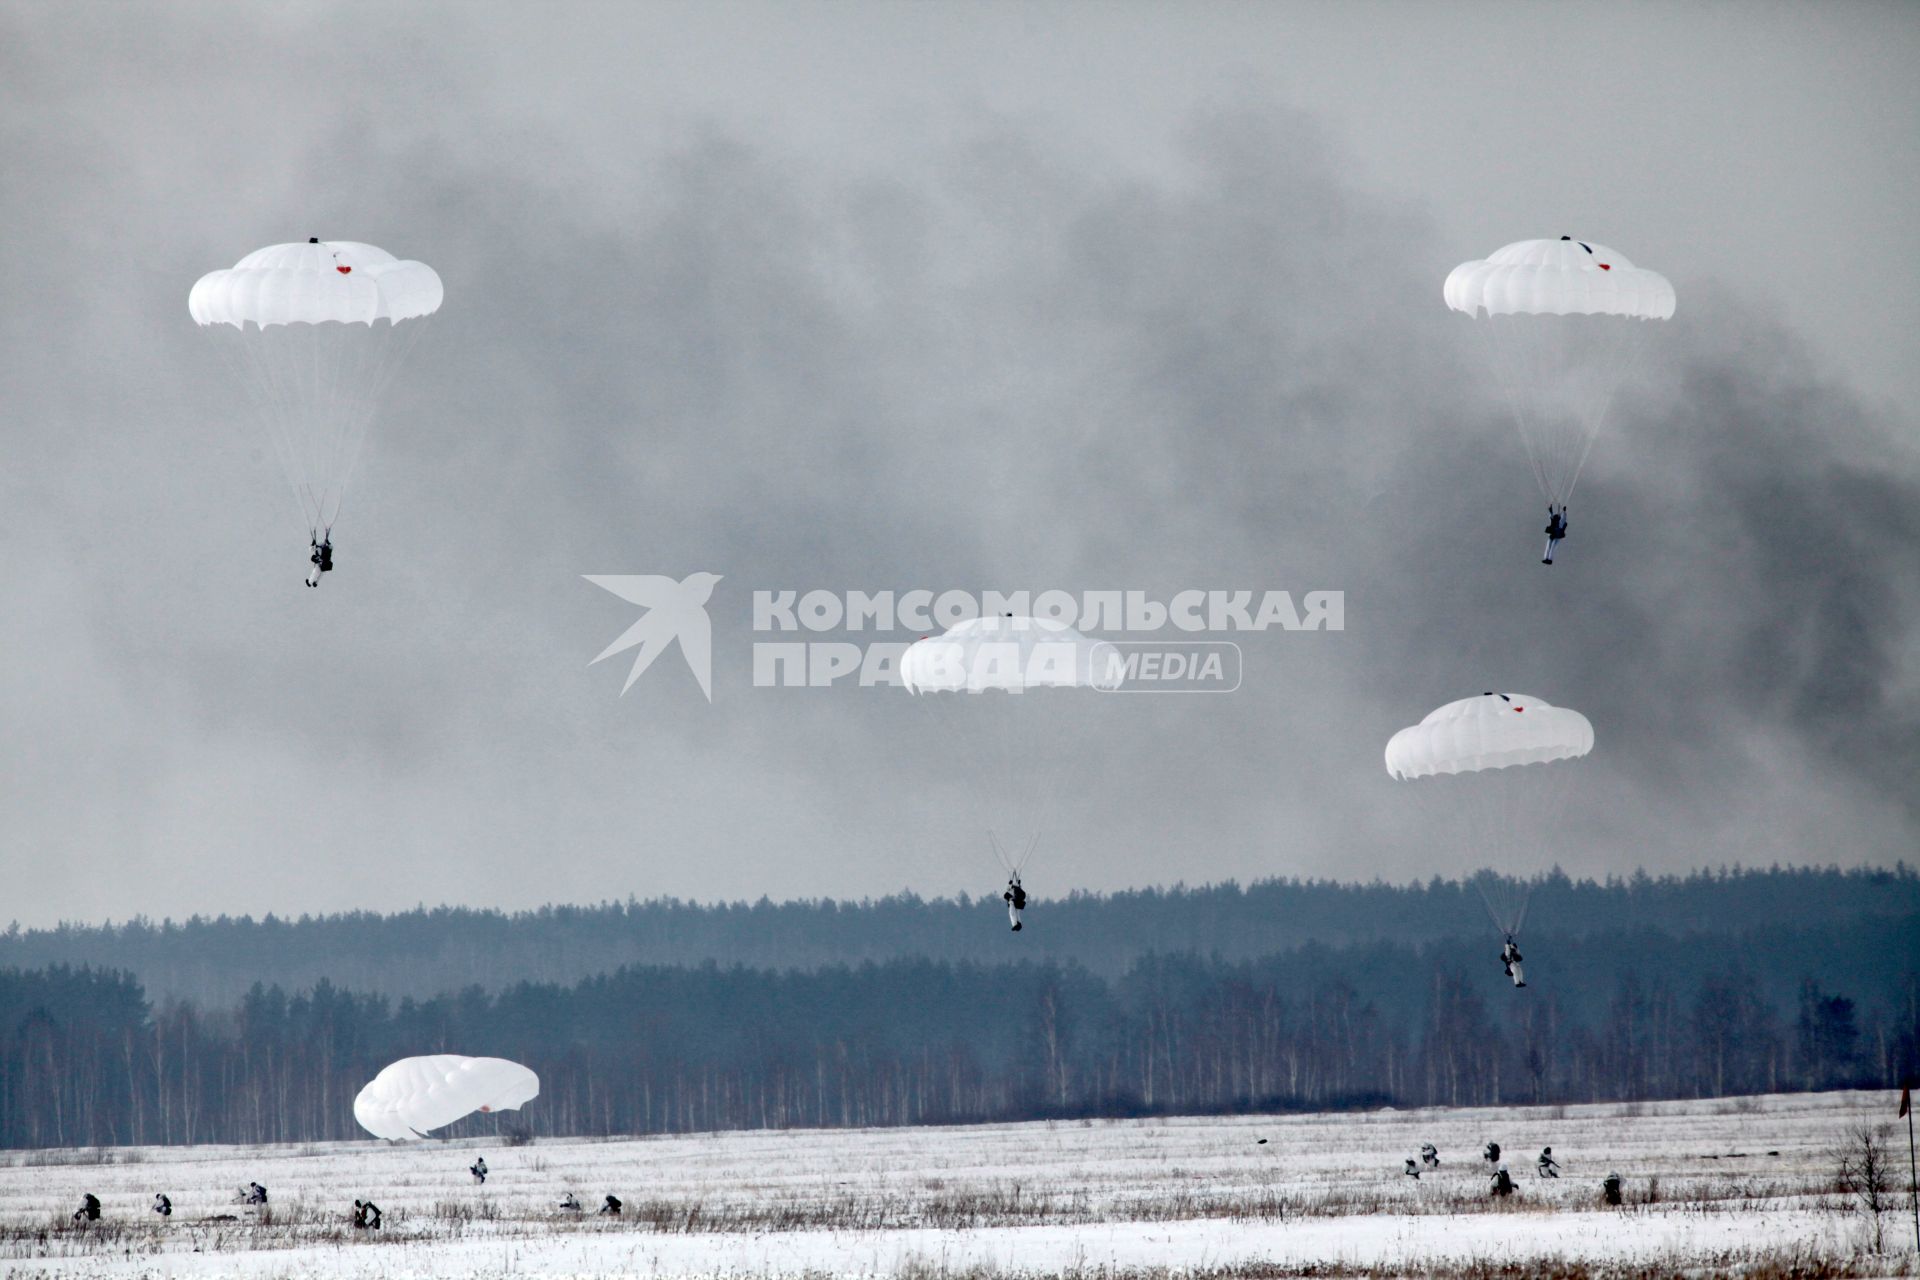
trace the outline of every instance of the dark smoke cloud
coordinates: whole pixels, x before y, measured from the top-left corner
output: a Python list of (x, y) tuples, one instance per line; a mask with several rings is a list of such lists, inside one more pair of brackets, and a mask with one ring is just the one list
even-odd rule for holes
[[(1914, 843), (1920, 482), (1903, 423), (1876, 421), (1760, 303), (1671, 263), (1683, 306), (1595, 453), (1562, 565), (1536, 565), (1541, 500), (1440, 281), (1457, 256), (1420, 211), (1362, 190), (1322, 125), (1255, 92), (1185, 119), (1162, 172), (1122, 171), (1028, 120), (981, 124), (910, 159), (828, 166), (714, 123), (658, 135), (604, 119), (576, 132), (515, 109), (538, 90), (416, 17), (349, 68), (331, 51), (369, 12), (138, 24), (151, 39), (38, 10), (0, 20), (7, 418), (0, 678), (0, 870), (21, 919), (465, 901), (506, 905), (660, 891), (708, 897), (984, 888), (992, 872), (934, 721), (888, 691), (749, 691), (748, 600), (752, 588), (1343, 588), (1348, 631), (1247, 637), (1247, 686), (1233, 698), (1114, 699), (1092, 714), (1051, 875), (1063, 887), (1285, 874), (1421, 876), (1475, 865), (1421, 827), (1379, 762), (1386, 737), (1446, 699), (1512, 687), (1586, 710), (1600, 734), (1589, 785), (1540, 863), (1593, 873), (1743, 859), (1889, 860)], [(271, 456), (184, 313), (190, 281), (261, 243), (309, 234), (361, 238), (434, 263), (449, 294), (375, 438), (341, 524), (339, 580), (311, 599)], [(585, 667), (632, 613), (579, 574), (720, 571), (714, 705), (669, 658), (620, 701), (623, 661)]]

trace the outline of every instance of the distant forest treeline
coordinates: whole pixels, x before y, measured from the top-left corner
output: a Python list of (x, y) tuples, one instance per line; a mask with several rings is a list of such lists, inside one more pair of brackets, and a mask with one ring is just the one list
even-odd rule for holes
[[(1039, 879), (1027, 931), (1011, 937), (998, 898), (925, 900), (909, 895), (876, 900), (700, 905), (670, 900), (549, 908), (515, 914), (447, 907), (383, 915), (365, 912), (294, 919), (224, 918), (0, 931), (0, 967), (86, 966), (129, 971), (159, 1000), (190, 999), (208, 1008), (231, 1007), (256, 981), (297, 991), (324, 981), (356, 991), (419, 999), (476, 986), (494, 993), (521, 981), (568, 985), (626, 966), (738, 965), (787, 972), (912, 957), (991, 965), (1018, 959), (1058, 961), (1113, 979), (1145, 955), (1196, 954), (1231, 961), (1259, 959), (1310, 945), (1431, 944), (1489, 928), (1478, 891), (1460, 881), (1437, 880), (1405, 886), (1284, 880), (1048, 898)], [(1540, 941), (1543, 964), (1561, 941), (1642, 931), (1671, 936), (1729, 928), (1833, 929), (1920, 913), (1920, 874), (1903, 865), (1891, 870), (1780, 869), (1575, 881), (1556, 871), (1534, 885), (1527, 933)]]
[(1702, 916), (1669, 930), (1644, 923), (1529, 933), (1529, 988), (1516, 992), (1501, 975), (1489, 930), (1424, 942), (1309, 943), (1252, 960), (1165, 954), (1138, 957), (1110, 976), (1074, 962), (983, 963), (915, 958), (801, 969), (640, 965), (564, 983), (513, 981), (420, 999), (351, 991), (324, 981), (291, 996), (278, 985), (255, 985), (233, 1007), (148, 999), (131, 974), (90, 969), (0, 970), (0, 1146), (337, 1139), (362, 1136), (351, 1116), (352, 1096), (388, 1060), (431, 1051), (494, 1054), (524, 1061), (541, 1075), (542, 1095), (522, 1113), (463, 1121), (451, 1134), (527, 1126), (535, 1134), (600, 1135), (768, 1126), (860, 1125), (1275, 1108), (1647, 1099), (1892, 1084), (1920, 1068), (1920, 913), (1884, 913), (1884, 899), (1840, 921), (1828, 901), (1777, 914), (1799, 919), (1728, 929), (1735, 907), (1714, 902), (1709, 882), (1695, 888)]

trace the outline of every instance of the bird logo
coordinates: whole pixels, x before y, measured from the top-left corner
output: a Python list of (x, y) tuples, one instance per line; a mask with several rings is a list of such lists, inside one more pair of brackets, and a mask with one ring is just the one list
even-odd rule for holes
[(710, 703), (711, 626), (705, 607), (721, 575), (697, 571), (678, 581), (663, 575), (583, 575), (586, 580), (645, 610), (640, 618), (590, 662), (589, 666), (637, 646), (638, 651), (622, 689), (622, 696), (666, 649), (677, 639), (683, 656)]

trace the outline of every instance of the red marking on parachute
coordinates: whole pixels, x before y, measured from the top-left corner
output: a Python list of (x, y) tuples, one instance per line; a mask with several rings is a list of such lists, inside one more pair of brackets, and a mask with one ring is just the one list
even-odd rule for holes
[(347, 265), (337, 265), (336, 270), (341, 274), (349, 274), (353, 268)]
[(1610, 264), (1603, 263), (1599, 265), (1601, 270), (1606, 271), (1610, 270)]
[(1520, 713), (1524, 711), (1524, 706), (1516, 706), (1514, 709), (1516, 713)]

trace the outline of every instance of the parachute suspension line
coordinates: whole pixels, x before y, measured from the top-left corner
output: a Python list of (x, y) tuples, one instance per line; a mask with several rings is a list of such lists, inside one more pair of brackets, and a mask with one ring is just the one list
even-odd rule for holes
[[(1551, 863), (1580, 772), (1576, 761), (1564, 760), (1549, 763), (1514, 766), (1499, 770), (1499, 813), (1494, 820), (1516, 835), (1523, 829), (1537, 837), (1537, 847), (1523, 848), (1517, 838), (1499, 851), (1500, 865), (1513, 870), (1498, 878), (1493, 896), (1502, 918), (1502, 928), (1518, 937), (1524, 925), (1533, 892)], [(1532, 867), (1522, 879), (1522, 867)]]
[(296, 406), (309, 402), (313, 390), (298, 383), (298, 363), (291, 350), (285, 359), (276, 358), (280, 346), (291, 348), (300, 338), (289, 324), (266, 328), (256, 327), (257, 340), (247, 340), (243, 331), (241, 339), (249, 354), (261, 367), (268, 397), (268, 411), (286, 437), (289, 464), (288, 478), (311, 534), (317, 536), (322, 516), (322, 496), (307, 479), (313, 475), (310, 423), (302, 424)]
[(1516, 345), (1503, 342), (1497, 317), (1476, 317), (1474, 323), (1484, 329), (1483, 343), (1487, 348), (1488, 363), (1506, 401), (1538, 487), (1552, 500), (1553, 490), (1536, 449), (1520, 399), (1520, 391), (1515, 378), (1504, 371), (1516, 366), (1522, 357), (1517, 353), (1508, 354), (1506, 347)]
[[(413, 357), (413, 351), (424, 337), (431, 317), (415, 317), (399, 327), (399, 334), (380, 348), (380, 362), (374, 369), (367, 407), (367, 417), (348, 457), (348, 473), (350, 477), (359, 464), (359, 454), (381, 405), (385, 403), (399, 372)], [(392, 329), (394, 320), (385, 320)]]
[(1008, 810), (1006, 818), (1015, 829), (1009, 832), (1011, 839), (1025, 842), (1017, 855), (1009, 844), (1011, 871), (1017, 875), (1044, 828), (1048, 814), (1042, 813), (1053, 790), (1042, 737), (1025, 733), (1036, 706), (1030, 700), (1037, 694), (1026, 690), (990, 690), (973, 696), (988, 699), (996, 792)]
[[(321, 479), (316, 523), (323, 526), (327, 523), (326, 499), (332, 487), (325, 478), (333, 474), (321, 466), (320, 456), (327, 447), (321, 436), (333, 434), (334, 426), (335, 377), (330, 367), (324, 377), (322, 373), (322, 352), (328, 345), (320, 324), (311, 324), (301, 330), (301, 337), (305, 340), (307, 363), (310, 369), (309, 393), (311, 397), (306, 402), (316, 406), (315, 417), (309, 422), (306, 434), (308, 476)], [(294, 332), (290, 324), (287, 332)]]
[(1522, 767), (1487, 770), (1435, 781), (1454, 789), (1465, 812), (1468, 866), (1478, 864), (1480, 869), (1467, 873), (1495, 928), (1504, 933), (1511, 931), (1511, 911), (1499, 869), (1516, 866), (1525, 855), (1522, 840), (1539, 832), (1530, 828), (1523, 835), (1522, 792), (1518, 777)]
[(271, 443), (295, 507), (295, 513), (310, 531), (317, 532), (317, 511), (303, 482), (298, 450), (287, 411), (284, 381), (266, 359), (259, 343), (249, 338), (243, 329), (221, 324), (213, 336), (216, 349), (259, 413), (266, 420)]
[(1003, 711), (1003, 703), (993, 700), (1005, 696), (995, 690), (955, 693), (954, 715), (968, 718), (961, 730), (968, 738), (974, 764), (974, 774), (981, 786), (987, 824), (996, 829), (1006, 823), (1010, 815), (1006, 807), (1012, 773), (1007, 757), (1006, 740), (1008, 712)]
[(304, 497), (310, 508), (310, 524), (316, 533), (327, 524), (327, 473), (321, 465), (322, 424), (330, 422), (319, 410), (322, 392), (328, 388), (329, 379), (323, 376), (320, 355), (323, 338), (319, 325), (289, 325), (275, 326), (275, 339), (289, 345), (286, 369), (294, 383), (286, 401), (289, 406), (310, 405), (305, 422), (293, 419), (292, 424), (301, 456), (300, 482)]
[(1556, 861), (1557, 838), (1581, 772), (1575, 761), (1563, 760), (1549, 763), (1512, 766), (1420, 780), (1411, 785), (1428, 788), (1427, 816), (1436, 829), (1453, 828), (1457, 833), (1459, 874), (1471, 881), (1492, 921), (1500, 931), (1518, 936), (1524, 925), (1533, 890), (1548, 866)]
[(358, 335), (346, 333), (344, 325), (341, 332), (326, 335), (329, 361), (328, 379), (328, 421), (336, 424), (326, 442), (329, 449), (326, 474), (329, 478), (328, 494), (332, 508), (323, 515), (323, 526), (329, 529), (337, 518), (348, 474), (343, 465), (345, 441), (355, 432), (355, 420), (361, 410), (346, 389), (346, 371), (351, 356), (355, 366), (365, 362), (369, 349), (376, 340), (377, 321), (369, 325), (365, 343), (351, 352), (347, 344)]
[[(327, 477), (326, 500), (330, 505), (321, 511), (321, 527), (328, 532), (338, 515), (342, 474), (339, 467), (341, 443), (351, 426), (342, 413), (342, 373), (349, 337), (343, 324), (338, 332), (319, 332), (324, 326), (316, 326), (316, 355), (325, 359), (324, 387), (326, 396), (323, 422), (330, 425), (325, 433), (316, 432), (316, 447), (327, 451), (325, 469), (319, 473)], [(353, 412), (350, 404), (343, 413)], [(370, 324), (368, 338), (372, 338)]]
[(1511, 931), (1506, 927), (1506, 923), (1488, 891), (1488, 882), (1492, 876), (1492, 872), (1484, 872), (1472, 878), (1475, 888), (1491, 921), (1497, 930), (1510, 935)]
[(1600, 386), (1600, 401), (1593, 414), (1591, 430), (1586, 433), (1584, 445), (1574, 463), (1571, 477), (1566, 487), (1569, 499), (1610, 412), (1619, 388), (1637, 366), (1648, 345), (1650, 331), (1646, 320), (1622, 317), (1619, 321), (1625, 335), (1611, 350), (1607, 374)]
[(1573, 317), (1529, 317), (1522, 328), (1515, 328), (1516, 340), (1526, 359), (1526, 391), (1540, 409), (1527, 423), (1526, 431), (1541, 462), (1545, 482), (1543, 489), (1553, 504), (1564, 507), (1570, 498), (1572, 461), (1587, 431), (1586, 416), (1576, 403), (1551, 406), (1539, 402), (1548, 387), (1563, 386), (1580, 321)]
[(1523, 318), (1490, 316), (1484, 320), (1492, 336), (1493, 350), (1491, 357), (1494, 374), (1506, 395), (1536, 483), (1551, 504), (1562, 501), (1559, 482), (1562, 462), (1555, 448), (1557, 437), (1526, 409), (1526, 398), (1543, 385), (1549, 376), (1546, 344)]
[(377, 321), (367, 343), (362, 346), (359, 362), (339, 383), (353, 389), (356, 397), (345, 416), (346, 428), (342, 433), (334, 474), (339, 477), (334, 517), (348, 485), (357, 471), (360, 455), (386, 393), (425, 331), (429, 317), (415, 317), (398, 326), (390, 320)]
[[(324, 477), (321, 499), (320, 524), (328, 531), (337, 519), (347, 476), (342, 464), (344, 443), (355, 428), (354, 419), (361, 410), (345, 390), (348, 376), (359, 376), (358, 368), (349, 373), (350, 345), (362, 336), (350, 331), (357, 327), (343, 324), (315, 326), (315, 360), (324, 364), (316, 390), (324, 389), (325, 403), (318, 421), (326, 429), (313, 432), (315, 474)], [(377, 340), (370, 324), (363, 343), (359, 343), (356, 365), (365, 361), (367, 349)]]
[(1531, 882), (1499, 874), (1489, 869), (1474, 876), (1474, 885), (1496, 929), (1508, 938), (1518, 938), (1522, 932), (1532, 890)]
[(1566, 507), (1607, 419), (1618, 389), (1641, 355), (1651, 332), (1646, 321), (1630, 317), (1593, 315), (1494, 317), (1476, 315), (1472, 322), (1485, 327), (1484, 350), (1494, 378), (1505, 397), (1539, 488), (1550, 504)]
[(1068, 770), (1081, 763), (1081, 754), (1070, 728), (1067, 743), (1055, 743), (1066, 757), (1046, 772), (1034, 767), (1049, 751), (1036, 729), (1031, 699), (1045, 699), (1065, 712), (1086, 709), (1076, 702), (1101, 695), (1069, 695), (1058, 689), (1031, 689), (1009, 696), (1021, 702), (1010, 702), (1010, 721), (1013, 707), (1028, 702), (1019, 727), (1026, 733), (1014, 733), (1015, 725), (1010, 722), (1005, 736), (1009, 794), (1020, 794), (1021, 787), (1027, 788), (1027, 842), (1014, 862), (1014, 875), (1018, 875), (1043, 839), (1060, 824), (1062, 792), (1077, 791), (1078, 774), (1073, 775), (1074, 787), (1068, 787)]
[(333, 527), (381, 399), (422, 334), (425, 317), (416, 317), (399, 326), (384, 320), (368, 325), (333, 321), (241, 328), (218, 324), (214, 343), (263, 418), (303, 522), (316, 542)]
[(989, 827), (988, 832), (989, 841), (996, 858), (1010, 876), (1017, 874), (1014, 863), (1007, 855), (997, 833)]
[[(1562, 363), (1556, 344), (1550, 340), (1557, 318), (1529, 318), (1532, 323), (1523, 320), (1514, 330), (1514, 339), (1525, 361), (1522, 393), (1536, 397), (1553, 379), (1556, 365)], [(1564, 484), (1568, 430), (1567, 422), (1535, 414), (1526, 423), (1525, 432), (1531, 439), (1531, 448), (1539, 459), (1544, 482), (1543, 491), (1556, 504), (1565, 503)]]
[[(1013, 742), (1016, 714), (1013, 701), (1028, 695), (1009, 691), (989, 690), (976, 693), (961, 693), (958, 697), (979, 700), (980, 706), (972, 709), (982, 717), (985, 742), (980, 746), (987, 758), (981, 776), (986, 786), (987, 822), (990, 830), (996, 832), (995, 848), (1009, 874), (1017, 874), (1018, 863), (1011, 851), (1012, 842), (1024, 835), (1023, 825), (1032, 820), (1030, 806), (1022, 804), (1028, 797), (1019, 789)], [(998, 828), (1006, 827), (1007, 844), (1003, 845), (998, 836)]]
[(961, 769), (975, 822), (988, 834), (997, 860), (1009, 874), (1020, 874), (1058, 816), (1056, 794), (1062, 747), (1044, 734), (1027, 732), (1037, 709), (1032, 699), (1044, 698), (1049, 706), (1061, 706), (1063, 690), (934, 691), (914, 695), (932, 703), (947, 730), (946, 739), (958, 747), (968, 767)]
[[(279, 391), (279, 402), (286, 417), (290, 439), (295, 453), (299, 491), (308, 509), (308, 523), (316, 532), (323, 519), (324, 487), (316, 487), (312, 479), (319, 475), (314, 459), (314, 429), (311, 414), (303, 423), (295, 406), (312, 403), (317, 380), (301, 384), (297, 351), (290, 351), (285, 366), (285, 385)], [(292, 325), (276, 326), (269, 337), (290, 347), (304, 339), (309, 348), (312, 344), (310, 331), (296, 331)], [(282, 367), (281, 362), (271, 358), (271, 349), (263, 346), (270, 370), (278, 374)]]
[(913, 695), (929, 704), (946, 729), (945, 740), (958, 745), (968, 765), (960, 770), (974, 820), (987, 834), (997, 861), (1011, 873), (1014, 869), (1003, 850), (998, 829), (1007, 815), (996, 807), (994, 782), (999, 771), (989, 756), (1000, 734), (976, 722), (989, 713), (987, 707), (966, 705), (968, 701), (991, 697), (992, 693), (975, 693), (955, 691), (935, 691)]
[(990, 844), (998, 860), (1010, 878), (1017, 881), (1039, 839), (1038, 833), (1029, 837), (1017, 856), (1009, 856), (1006, 845), (1002, 843), (997, 833), (989, 829)]

